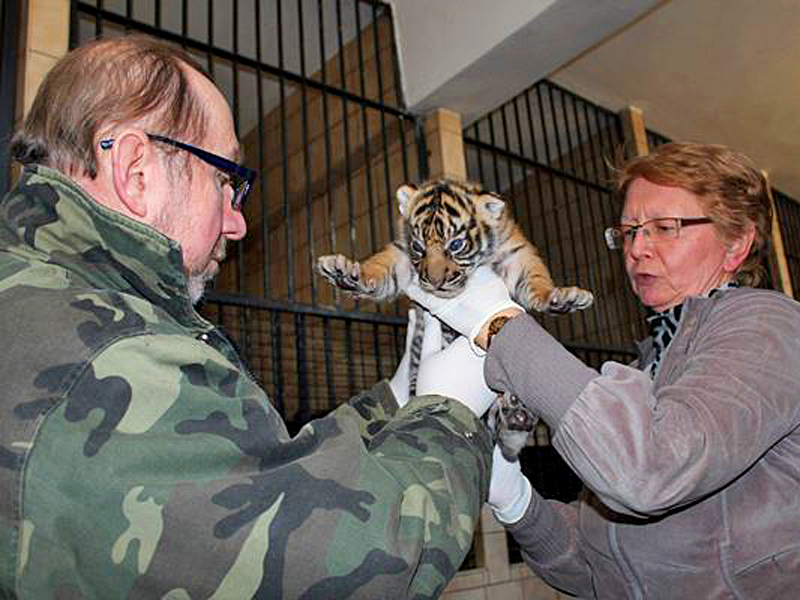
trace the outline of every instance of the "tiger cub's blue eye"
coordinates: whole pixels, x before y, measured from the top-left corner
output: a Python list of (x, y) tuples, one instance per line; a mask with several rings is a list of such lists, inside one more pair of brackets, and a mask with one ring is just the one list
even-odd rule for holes
[(464, 244), (464, 240), (460, 238), (452, 240), (448, 243), (448, 250), (451, 252), (456, 252), (462, 248)]
[(425, 247), (423, 243), (416, 239), (413, 239), (411, 245), (411, 249), (416, 252), (420, 254), (424, 253), (425, 251)]

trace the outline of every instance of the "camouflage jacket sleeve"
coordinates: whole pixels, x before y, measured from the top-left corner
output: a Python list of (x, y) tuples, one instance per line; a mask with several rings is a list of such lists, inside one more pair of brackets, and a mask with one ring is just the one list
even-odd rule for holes
[[(433, 598), (439, 594), (468, 551), (488, 482), (491, 451), (487, 433), (478, 420), (459, 403), (436, 396), (417, 398), (399, 411), (384, 381), (291, 437), (259, 386), (222, 355), (192, 337), (175, 335), (139, 335), (111, 343), (77, 374), (41, 426), (26, 466), (23, 548), (19, 562), (18, 590), (23, 598), (85, 597), (106, 598)], [(37, 385), (64, 380), (63, 373), (44, 373)]]

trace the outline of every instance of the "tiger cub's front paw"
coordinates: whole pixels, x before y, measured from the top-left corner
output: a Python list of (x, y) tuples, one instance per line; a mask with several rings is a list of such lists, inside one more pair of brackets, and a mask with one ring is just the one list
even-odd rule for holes
[(362, 276), (361, 263), (353, 261), (340, 254), (319, 257), (317, 261), (317, 269), (320, 274), (337, 287), (358, 296), (369, 297), (375, 294), (377, 283), (374, 279)]
[(552, 313), (566, 313), (585, 309), (592, 305), (594, 299), (593, 295), (590, 291), (574, 287), (561, 287), (553, 288), (546, 306), (545, 311)]

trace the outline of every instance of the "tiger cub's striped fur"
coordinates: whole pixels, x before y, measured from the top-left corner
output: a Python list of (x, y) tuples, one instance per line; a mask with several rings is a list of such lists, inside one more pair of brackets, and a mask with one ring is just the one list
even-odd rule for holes
[[(403, 292), (415, 275), (422, 289), (441, 297), (453, 297), (461, 291), (472, 272), (480, 266), (489, 264), (505, 282), (513, 299), (528, 311), (563, 313), (586, 308), (594, 301), (591, 292), (575, 287), (555, 287), (549, 272), (533, 244), (526, 239), (510, 215), (505, 202), (499, 195), (484, 190), (476, 184), (439, 178), (419, 185), (405, 184), (396, 193), (400, 214), (398, 225), (399, 236), (382, 250), (361, 262), (338, 255), (321, 256), (317, 262), (318, 271), (333, 284), (357, 297), (389, 302)], [(415, 334), (412, 352), (421, 345), (421, 332)]]
[(481, 265), (489, 264), (504, 280), (514, 300), (528, 311), (563, 313), (586, 308), (594, 301), (591, 292), (575, 287), (555, 287), (549, 272), (533, 244), (527, 240), (509, 214), (505, 202), (499, 195), (485, 191), (475, 184), (439, 179), (416, 186), (407, 183), (397, 190), (397, 199), (401, 215), (398, 222), (399, 237), (375, 254), (360, 263), (337, 254), (318, 258), (317, 266), (320, 273), (336, 286), (358, 297), (379, 301), (390, 301), (402, 293), (415, 273), (422, 289), (441, 297), (452, 297), (460, 292), (470, 274)]

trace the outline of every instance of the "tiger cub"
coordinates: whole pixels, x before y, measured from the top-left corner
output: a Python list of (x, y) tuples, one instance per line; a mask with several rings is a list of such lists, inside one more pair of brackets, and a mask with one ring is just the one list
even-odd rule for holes
[[(472, 183), (439, 178), (418, 185), (404, 184), (396, 192), (400, 215), (398, 222), (399, 237), (374, 255), (360, 262), (338, 255), (321, 256), (317, 262), (318, 272), (334, 285), (356, 297), (390, 302), (404, 291), (415, 275), (422, 290), (441, 297), (454, 297), (461, 291), (471, 273), (480, 266), (488, 264), (505, 282), (513, 299), (529, 312), (564, 313), (589, 307), (594, 300), (591, 292), (575, 287), (555, 287), (549, 272), (533, 244), (527, 240), (509, 214), (503, 198)], [(536, 420), (517, 398), (501, 398), (490, 412), (489, 419), (507, 455), (512, 458), (522, 449)], [(418, 360), (422, 331), (418, 329), (424, 319), (418, 318), (412, 346), (411, 391), (413, 395), (416, 368), (414, 354)], [(506, 444), (505, 437), (516, 438)]]

